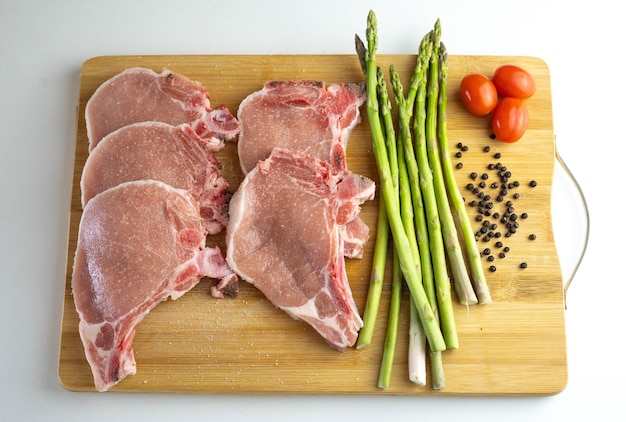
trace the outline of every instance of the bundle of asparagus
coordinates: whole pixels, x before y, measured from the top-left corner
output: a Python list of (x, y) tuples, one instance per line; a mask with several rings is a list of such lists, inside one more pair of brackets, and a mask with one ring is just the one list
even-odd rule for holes
[[(491, 302), (478, 250), (460, 192), (456, 184), (449, 155), (446, 120), (447, 98), (447, 53), (441, 39), (440, 20), (421, 41), (415, 69), (406, 97), (398, 73), (392, 64), (389, 70), (398, 116), (398, 137), (391, 116), (391, 107), (383, 71), (377, 66), (376, 55), (378, 38), (376, 15), (370, 10), (366, 31), (367, 45), (356, 35), (356, 48), (365, 77), (368, 95), (367, 110), (376, 162), (380, 178), (380, 206), (374, 259), (367, 302), (364, 313), (364, 324), (357, 342), (357, 349), (370, 344), (378, 311), (388, 250), (389, 236), (393, 241), (393, 283), (387, 331), (379, 379), (379, 387), (388, 388), (397, 332), (403, 279), (410, 291), (409, 379), (419, 385), (426, 385), (425, 352), (428, 345), (434, 389), (445, 388), (442, 351), (459, 348), (447, 265), (451, 268), (457, 295), (463, 305)], [(468, 274), (449, 200), (460, 223), (471, 268), (472, 282)]]

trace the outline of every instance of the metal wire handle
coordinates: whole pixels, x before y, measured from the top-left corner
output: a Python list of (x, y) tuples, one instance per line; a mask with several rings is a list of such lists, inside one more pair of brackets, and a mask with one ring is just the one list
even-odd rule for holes
[(555, 157), (557, 161), (561, 166), (575, 187), (578, 194), (583, 205), (586, 220), (585, 225), (584, 243), (582, 249), (575, 266), (567, 280), (564, 287), (564, 293), (565, 309), (567, 309), (567, 292), (574, 277), (585, 255), (587, 249), (589, 237), (590, 219), (588, 205), (583, 192), (577, 180), (569, 168), (565, 163), (555, 146)]

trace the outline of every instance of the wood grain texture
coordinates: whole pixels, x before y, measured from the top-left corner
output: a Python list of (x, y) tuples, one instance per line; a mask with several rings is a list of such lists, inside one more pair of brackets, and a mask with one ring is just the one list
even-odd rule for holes
[[(552, 230), (551, 197), (554, 156), (554, 143), (549, 69), (541, 59), (529, 57), (450, 56), (448, 128), (452, 154), (458, 141), (471, 148), (459, 160), (464, 167), (456, 172), (459, 186), (467, 185), (471, 171), (483, 174), (488, 163), (501, 161), (520, 183), (516, 212), (528, 212), (516, 235), (501, 240), (511, 248), (505, 259), (496, 258), (497, 272), (488, 272), (489, 263), (483, 260), (494, 303), (487, 305), (468, 307), (454, 305), (461, 348), (443, 353), (447, 387), (438, 391), (412, 384), (407, 379), (408, 310), (406, 293), (391, 386), (384, 391), (376, 387), (384, 337), (390, 285), (385, 286), (373, 343), (368, 348), (340, 353), (330, 349), (309, 326), (274, 308), (256, 289), (242, 282), (239, 298), (216, 300), (209, 295), (209, 283), (204, 281), (179, 300), (162, 302), (140, 324), (133, 343), (138, 373), (125, 379), (111, 391), (242, 394), (485, 395), (549, 395), (559, 393), (568, 383), (564, 317), (563, 282)], [(67, 255), (67, 270), (58, 371), (60, 383), (71, 391), (94, 391), (93, 382), (78, 333), (78, 318), (69, 286), (81, 211), (79, 182), (87, 151), (84, 110), (87, 100), (101, 83), (128, 67), (141, 66), (160, 72), (164, 67), (201, 82), (210, 93), (213, 107), (224, 103), (235, 115), (239, 103), (250, 93), (261, 88), (266, 79), (313, 79), (332, 83), (364, 80), (355, 55), (299, 55), (243, 56), (99, 56), (84, 63), (81, 74), (73, 187)], [(538, 92), (526, 102), (530, 117), (528, 132), (517, 144), (505, 144), (490, 139), (489, 119), (470, 116), (458, 100), (458, 86), (463, 75), (477, 70), (489, 75), (502, 63), (516, 63), (528, 69), (535, 78)], [(351, 136), (348, 148), (349, 169), (378, 181), (365, 109), (362, 122)], [(346, 260), (347, 271), (357, 305), (363, 312), (369, 280), (374, 241), (371, 237), (362, 260)], [(234, 144), (228, 144), (218, 155), (233, 190), (242, 180)], [(378, 60), (385, 70), (392, 62), (408, 83), (415, 61), (415, 56), (381, 55)], [(375, 235), (377, 199), (362, 206), (362, 217)], [(223, 234), (208, 239), (223, 247)], [(481, 249), (488, 246), (497, 253), (494, 244), (478, 244)], [(530, 189), (529, 180), (536, 180), (539, 186)], [(481, 151), (486, 144), (492, 148), (490, 154)], [(503, 154), (499, 161), (492, 157), (495, 152)], [(529, 265), (525, 270), (518, 267), (522, 261)], [(464, 191), (468, 204), (472, 194)], [(530, 234), (536, 234), (536, 241), (528, 240)], [(468, 207), (470, 215), (475, 215), (475, 209)], [(474, 220), (476, 231), (482, 224)]]

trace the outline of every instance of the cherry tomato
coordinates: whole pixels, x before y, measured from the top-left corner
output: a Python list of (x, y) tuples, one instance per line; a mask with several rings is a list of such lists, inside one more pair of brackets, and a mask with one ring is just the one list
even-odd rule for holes
[(467, 74), (462, 80), (460, 87), (461, 98), (464, 105), (469, 112), (477, 116), (483, 116), (489, 114), (495, 107), (498, 101), (498, 96), (497, 91), (492, 81), (485, 75), (477, 73)]
[(508, 143), (512, 143), (518, 141), (527, 129), (528, 121), (528, 114), (524, 102), (520, 99), (512, 97), (505, 97), (499, 102), (492, 115), (492, 129), (498, 140)]
[(536, 89), (534, 80), (529, 72), (517, 66), (509, 64), (505, 64), (497, 68), (493, 75), (492, 81), (501, 97), (513, 97), (521, 99), (526, 99), (533, 95)]

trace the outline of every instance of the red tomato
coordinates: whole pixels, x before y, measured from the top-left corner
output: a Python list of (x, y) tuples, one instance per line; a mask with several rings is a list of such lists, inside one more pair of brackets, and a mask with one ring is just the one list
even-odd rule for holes
[(514, 65), (506, 64), (497, 68), (492, 77), (492, 81), (500, 95), (504, 97), (513, 97), (521, 99), (526, 99), (533, 95), (536, 89), (534, 80), (528, 71)]
[(527, 129), (528, 121), (528, 114), (524, 102), (520, 99), (512, 97), (505, 97), (499, 102), (492, 115), (492, 129), (498, 140), (508, 143), (512, 143), (518, 141)]
[(477, 116), (483, 116), (493, 111), (498, 101), (498, 96), (497, 91), (492, 81), (485, 75), (477, 73), (467, 74), (462, 80), (460, 87), (461, 98), (464, 105), (469, 112)]

